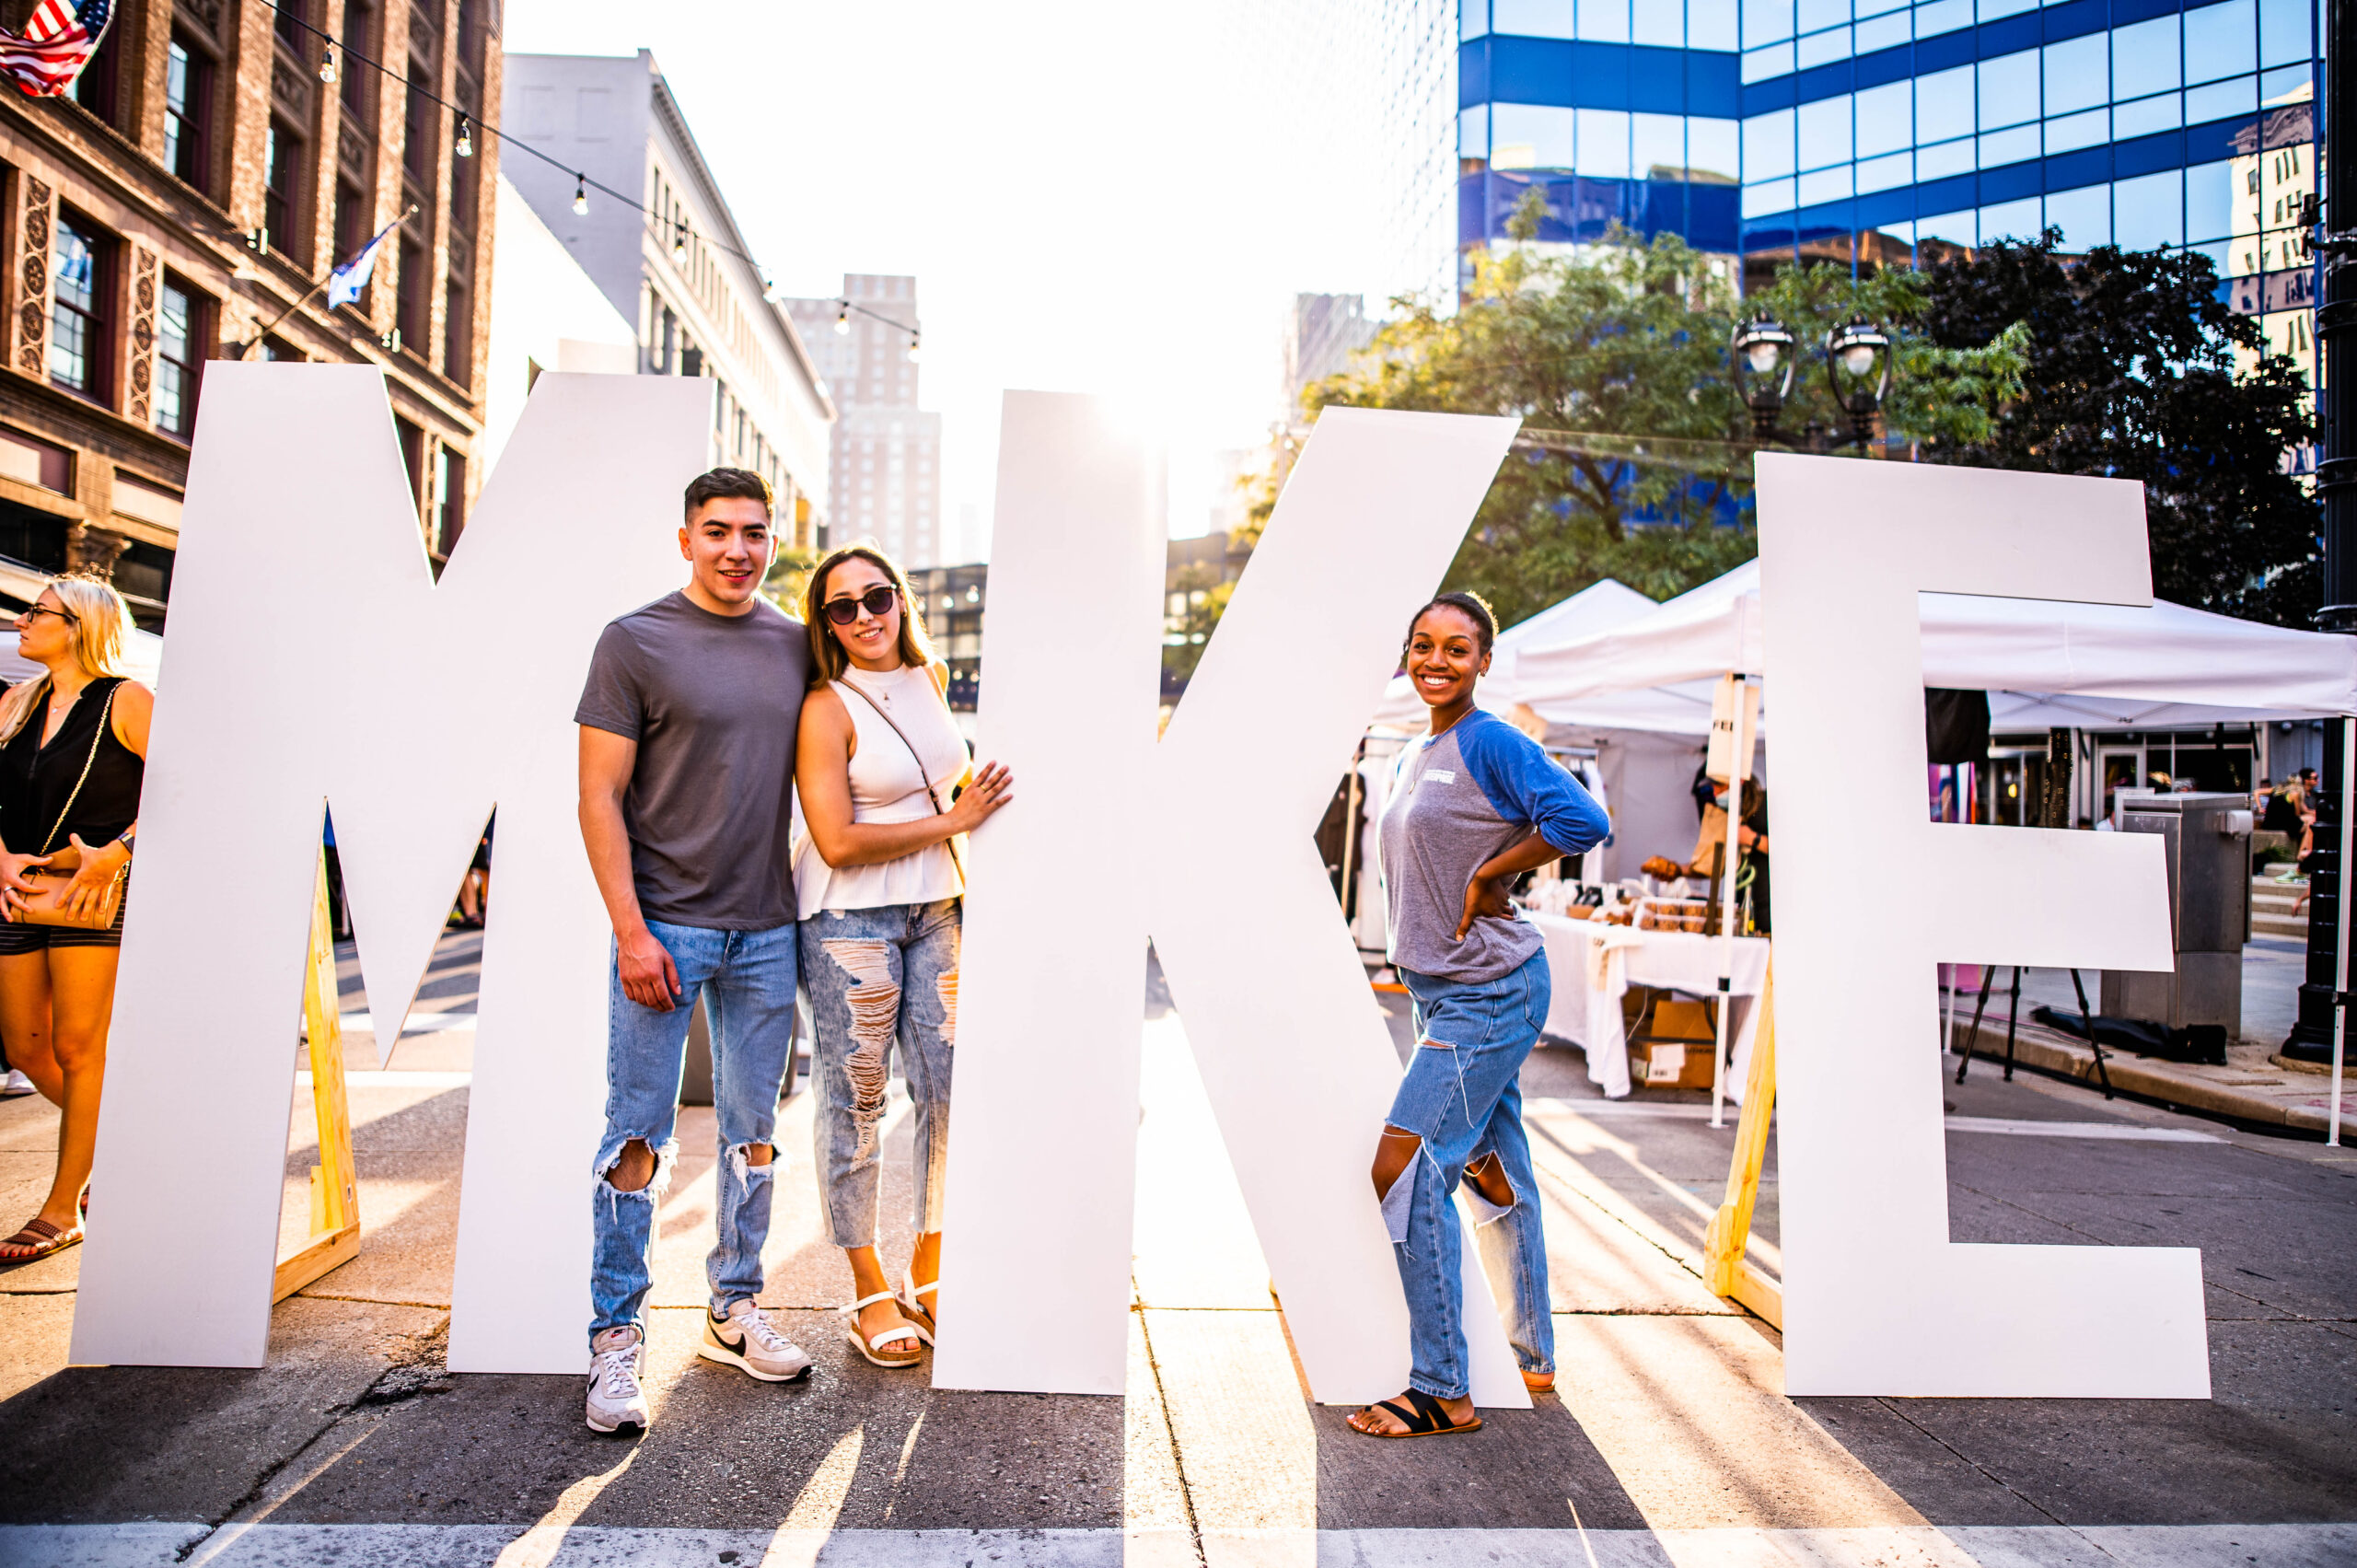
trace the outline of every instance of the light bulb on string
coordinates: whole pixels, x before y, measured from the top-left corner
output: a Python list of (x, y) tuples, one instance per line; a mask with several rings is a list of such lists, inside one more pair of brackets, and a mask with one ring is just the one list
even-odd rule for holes
[(844, 302), (840, 306), (833, 331), (839, 335), (846, 335), (850, 332), (849, 311), (848, 302)]
[(907, 360), (911, 363), (917, 363), (920, 359), (920, 344), (918, 336), (912, 332), (907, 350)]
[(470, 122), (468, 116), (462, 114), (458, 117), (454, 151), (459, 158), (471, 158), (474, 151)]
[(324, 48), (318, 74), (319, 81), (325, 85), (334, 85), (338, 80), (338, 71), (333, 46), (329, 44)]
[(671, 254), (674, 263), (684, 266), (689, 259), (688, 232), (686, 223), (682, 220), (676, 223), (671, 250)]
[(763, 285), (762, 297), (766, 303), (775, 304), (780, 296), (780, 287), (775, 280), (764, 273), (762, 277)]
[(585, 216), (588, 215), (589, 206), (586, 185), (586, 176), (576, 175), (576, 188), (572, 203), (572, 210), (576, 216)]

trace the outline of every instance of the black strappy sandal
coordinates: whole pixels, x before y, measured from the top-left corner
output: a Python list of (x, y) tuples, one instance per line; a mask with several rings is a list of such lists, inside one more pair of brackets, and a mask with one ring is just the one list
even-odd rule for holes
[(1377, 1438), (1393, 1439), (1468, 1433), (1480, 1429), (1483, 1423), (1478, 1415), (1461, 1423), (1453, 1423), (1439, 1400), (1411, 1387), (1402, 1397), (1415, 1409), (1411, 1411), (1394, 1400), (1382, 1401), (1363, 1409), (1386, 1411), (1409, 1429), (1404, 1432), (1370, 1432), (1354, 1427), (1361, 1434)]

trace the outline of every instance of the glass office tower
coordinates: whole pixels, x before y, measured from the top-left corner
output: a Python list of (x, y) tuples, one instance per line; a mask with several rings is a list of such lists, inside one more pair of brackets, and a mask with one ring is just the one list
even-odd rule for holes
[(2233, 308), (2258, 318), (2274, 352), (2296, 357), (2315, 378), (2313, 267), (2300, 238), (2300, 205), (2316, 187), (2318, 33), (2311, 0), (1458, 0), (1458, 251), (1497, 241), (1531, 190), (1544, 193), (1540, 244), (1592, 243), (1616, 220), (1646, 235), (1667, 229), (1759, 277), (1778, 261), (1898, 263), (2058, 226), (2065, 249), (2189, 247), (2211, 255)]

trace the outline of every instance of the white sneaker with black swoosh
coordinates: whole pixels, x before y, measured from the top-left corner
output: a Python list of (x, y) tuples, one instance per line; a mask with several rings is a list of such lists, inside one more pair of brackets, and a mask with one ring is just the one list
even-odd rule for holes
[(697, 1353), (702, 1358), (737, 1367), (755, 1378), (766, 1381), (786, 1381), (808, 1372), (813, 1359), (796, 1344), (777, 1330), (750, 1298), (733, 1302), (725, 1319), (714, 1319), (707, 1311), (703, 1337)]
[(640, 1381), (639, 1373), (644, 1349), (643, 1332), (634, 1326), (623, 1326), (602, 1331), (592, 1340), (593, 1355), (586, 1403), (586, 1423), (594, 1432), (610, 1433), (623, 1425), (636, 1425), (643, 1433), (651, 1426), (651, 1409)]

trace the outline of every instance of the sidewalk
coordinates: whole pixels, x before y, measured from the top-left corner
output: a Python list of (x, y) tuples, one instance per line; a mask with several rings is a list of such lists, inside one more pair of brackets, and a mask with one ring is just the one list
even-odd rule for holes
[[(849, 1278), (817, 1226), (807, 1092), (781, 1109), (782, 1179), (763, 1300), (819, 1361), (808, 1382), (772, 1388), (693, 1358), (714, 1179), (710, 1111), (682, 1113), (682, 1160), (660, 1216), (650, 1375), (658, 1424), (638, 1443), (586, 1433), (578, 1378), (447, 1375), (441, 1365), (472, 1030), (450, 1028), (405, 1039), (382, 1074), (367, 1040), (352, 1040), (363, 1253), (278, 1308), (262, 1372), (64, 1366), (77, 1253), (0, 1275), (0, 1562), (583, 1564), (1678, 1564), (2338, 1563), (2356, 1560), (2357, 1154), (2259, 1137), (2025, 1075), (2008, 1086), (1991, 1070), (1949, 1093), (1952, 1226), (1957, 1240), (2197, 1243), (2205, 1249), (2217, 1398), (2208, 1402), (1787, 1400), (1776, 1332), (1703, 1292), (1693, 1270), (1733, 1134), (1708, 1129), (1705, 1097), (1657, 1091), (1601, 1102), (1576, 1051), (1541, 1051), (1525, 1073), (1554, 1280), (1562, 1391), (1460, 1440), (1385, 1445), (1348, 1433), (1341, 1411), (1307, 1403), (1178, 1021), (1157, 990), (1149, 996), (1129, 1388), (1126, 1400), (942, 1393), (855, 1358), (832, 1311)], [(25, 1204), (41, 1180), (54, 1114), (23, 1099), (0, 1106), (0, 1204)], [(906, 1103), (895, 1090), (888, 1131), (887, 1257), (907, 1249)], [(454, 939), (435, 971), (441, 1007), (465, 1017), (471, 944)], [(1777, 1267), (1774, 1162), (1761, 1191), (1757, 1257)], [(298, 1092), (287, 1191), (299, 1201), (310, 1107)]]

